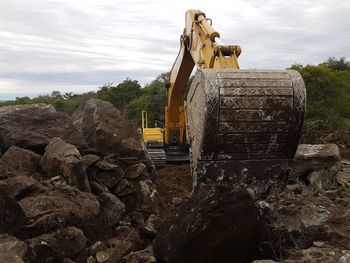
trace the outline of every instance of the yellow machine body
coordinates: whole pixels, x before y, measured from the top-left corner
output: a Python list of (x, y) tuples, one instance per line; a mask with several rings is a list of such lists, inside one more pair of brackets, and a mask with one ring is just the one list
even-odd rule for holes
[(153, 128), (149, 128), (148, 125), (148, 115), (146, 111), (142, 110), (142, 134), (143, 142), (147, 144), (148, 143), (156, 143), (163, 144), (164, 141), (163, 136), (163, 129), (158, 127)]

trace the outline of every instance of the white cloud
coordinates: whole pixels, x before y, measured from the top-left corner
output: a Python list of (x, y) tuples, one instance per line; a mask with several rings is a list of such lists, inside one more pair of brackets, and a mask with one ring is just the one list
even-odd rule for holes
[(118, 82), (128, 77), (136, 78), (143, 84), (154, 78), (160, 73), (169, 70), (176, 57), (180, 35), (184, 26), (184, 16), (187, 9), (195, 8), (204, 11), (213, 21), (213, 25), (220, 33), (225, 44), (240, 44), (243, 52), (239, 60), (242, 68), (285, 68), (294, 63), (320, 63), (330, 56), (345, 56), (350, 58), (350, 17), (350, 2), (341, 0), (328, 1), (324, 0), (298, 0), (294, 1), (262, 0), (211, 1), (207, 0), (171, 0), (167, 1), (155, 0), (150, 1), (138, 0), (48, 0), (44, 1), (34, 0), (0, 0), (0, 78), (7, 81), (0, 81), (0, 100), (3, 96), (12, 97), (51, 92), (54, 88), (66, 91), (83, 92), (108, 82)]

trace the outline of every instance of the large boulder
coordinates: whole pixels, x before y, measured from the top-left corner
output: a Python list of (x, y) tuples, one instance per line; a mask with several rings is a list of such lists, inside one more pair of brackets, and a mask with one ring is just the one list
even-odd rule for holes
[(295, 177), (306, 175), (312, 171), (325, 169), (329, 170), (333, 166), (337, 165), (340, 159), (340, 151), (338, 146), (334, 144), (299, 144), (295, 157), (292, 172), (292, 178), (297, 178)]
[(30, 105), (21, 105), (0, 107), (0, 149), (3, 153), (13, 145), (32, 150), (41, 154), (52, 137), (59, 137), (72, 144), (78, 147), (81, 147), (85, 145), (85, 141), (82, 135), (73, 125), (68, 115), (61, 112), (56, 112), (55, 108), (51, 105), (43, 104), (34, 104)]
[(80, 191), (76, 188), (68, 185), (62, 180), (43, 182), (42, 183), (40, 191), (33, 195), (24, 198), (19, 201), (19, 203), (27, 218), (25, 228), (26, 226), (26, 235), (31, 236), (40, 233), (47, 233), (63, 226), (69, 226), (74, 225), (87, 231), (87, 232), (95, 230), (90, 227), (95, 223), (100, 211), (100, 206), (98, 201), (94, 195), (90, 193)]
[(18, 146), (11, 146), (0, 159), (2, 162), (10, 166), (19, 173), (31, 176), (35, 174), (36, 173), (40, 173), (40, 168), (39, 164), (41, 157), (41, 156), (33, 152), (33, 151), (17, 147)]
[(73, 113), (72, 118), (74, 126), (80, 130), (85, 136), (89, 147), (95, 151), (103, 154), (114, 153), (119, 153), (120, 156), (125, 157), (136, 156), (143, 157), (144, 153), (141, 146), (140, 136), (135, 128), (128, 121), (124, 119), (120, 111), (113, 107), (112, 103), (97, 99), (91, 99), (82, 103), (77, 110)]
[(88, 181), (84, 164), (81, 156), (79, 152), (76, 147), (68, 143), (57, 137), (51, 140), (47, 147), (44, 155), (40, 162), (42, 170), (52, 177), (62, 175), (67, 182), (69, 184), (76, 187), (82, 191), (90, 191), (90, 186)]
[(246, 191), (242, 189), (239, 189), (229, 192), (212, 195), (205, 193), (192, 197), (188, 202), (183, 204), (176, 212), (176, 216), (162, 226), (158, 232), (154, 245), (156, 258), (162, 262), (174, 263), (177, 262), (187, 263), (238, 262), (250, 262), (251, 258), (258, 247), (260, 232), (260, 227), (258, 221), (258, 213), (251, 195)]

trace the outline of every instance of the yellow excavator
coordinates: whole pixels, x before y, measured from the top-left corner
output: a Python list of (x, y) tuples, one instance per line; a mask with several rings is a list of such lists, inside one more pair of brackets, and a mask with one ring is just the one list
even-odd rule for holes
[[(264, 191), (266, 187), (287, 181), (291, 163), (294, 157), (301, 134), (304, 117), (306, 95), (304, 82), (300, 74), (293, 70), (240, 70), (237, 58), (242, 53), (239, 45), (222, 45), (220, 35), (212, 26), (212, 21), (200, 10), (188, 10), (185, 17), (185, 27), (180, 40), (180, 49), (170, 73), (167, 85), (167, 105), (165, 109), (164, 145), (167, 156), (186, 156), (189, 147), (192, 173), (195, 180), (195, 187), (199, 188), (209, 184), (221, 185), (223, 181), (231, 181), (235, 183), (248, 183), (260, 191)], [(195, 65), (197, 70), (185, 100), (185, 87)]]

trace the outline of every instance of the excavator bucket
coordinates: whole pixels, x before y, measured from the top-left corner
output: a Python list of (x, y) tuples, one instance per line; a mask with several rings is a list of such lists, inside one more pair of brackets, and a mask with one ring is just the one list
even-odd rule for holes
[(301, 76), (297, 71), (291, 70), (278, 71), (218, 69), (205, 69), (197, 71), (187, 96), (187, 111), (192, 173), (194, 177), (194, 190), (213, 188), (215, 190), (222, 188), (232, 188), (232, 185), (244, 185), (252, 188), (257, 195), (261, 195), (273, 189), (279, 190), (284, 187), (287, 182), (293, 160), (301, 134), (305, 108), (305, 86)]

